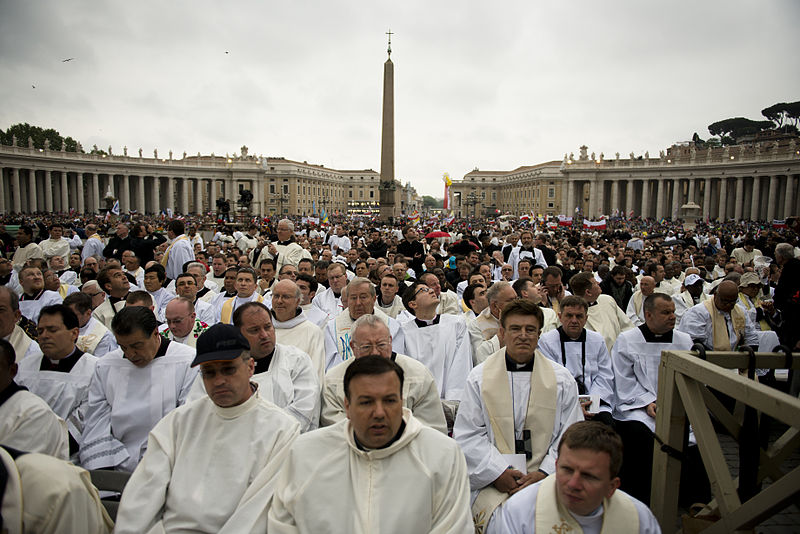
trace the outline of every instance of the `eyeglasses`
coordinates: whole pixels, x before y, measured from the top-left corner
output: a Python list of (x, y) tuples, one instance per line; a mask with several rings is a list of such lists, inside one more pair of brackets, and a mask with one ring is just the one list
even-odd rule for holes
[(415, 299), (420, 293), (432, 293), (433, 291), (432, 289), (426, 286), (422, 286), (424, 287), (420, 287), (414, 294)]
[(357, 345), (356, 347), (361, 354), (368, 353), (372, 353), (374, 350), (378, 352), (382, 352), (391, 347), (391, 341), (383, 341), (376, 344), (365, 344)]

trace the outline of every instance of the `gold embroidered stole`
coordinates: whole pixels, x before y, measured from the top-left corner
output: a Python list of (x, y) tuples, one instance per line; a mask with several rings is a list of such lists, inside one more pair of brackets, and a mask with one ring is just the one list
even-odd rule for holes
[[(528, 472), (537, 470), (542, 460), (548, 452), (555, 422), (558, 395), (556, 378), (551, 363), (536, 349), (534, 357), (534, 362), (524, 427), (531, 431), (532, 456), (527, 462)], [(515, 454), (515, 425), (511, 392), (505, 360), (505, 347), (490, 356), (484, 363), (481, 391), (481, 396), (490, 420), (496, 448), (503, 454)], [(490, 485), (481, 490), (472, 507), (477, 532), (483, 532), (494, 510), (510, 496), (501, 492)]]
[(184, 235), (174, 240), (172, 244), (168, 247), (163, 256), (161, 262), (162, 265), (166, 268), (171, 250), (178, 241), (185, 240), (189, 239)]
[(9, 343), (13, 346), (16, 353), (16, 359), (15, 363), (18, 363), (26, 354), (28, 349), (32, 343), (32, 339), (25, 334), (24, 330), (18, 326), (15, 326), (8, 338)]
[(638, 290), (634, 293), (633, 298), (634, 302), (635, 312), (637, 316), (640, 314), (644, 297), (642, 291)]
[[(535, 509), (535, 532), (543, 534), (583, 533), (581, 526), (558, 499), (555, 475), (550, 475), (541, 482), (538, 490)], [(603, 516), (601, 534), (634, 533), (639, 533), (639, 519), (636, 507), (631, 498), (617, 491), (608, 499), (603, 499)]]
[(95, 319), (95, 323), (92, 328), (87, 334), (80, 336), (76, 342), (76, 346), (82, 351), (88, 353), (93, 354), (97, 346), (107, 330), (101, 321)]
[[(718, 351), (731, 351), (731, 342), (727, 325), (725, 318), (721, 312), (717, 309), (713, 298), (707, 300), (703, 303), (711, 316), (712, 330), (713, 350)], [(733, 324), (734, 331), (737, 337), (737, 341), (743, 339), (746, 319), (742, 310), (738, 307), (734, 306), (730, 313)]]
[[(234, 305), (237, 297), (234, 296), (224, 302), (222, 307), (221, 314), (221, 322), (225, 324), (232, 324), (232, 316), (234, 311)], [(256, 297), (255, 301), (263, 304), (263, 297), (256, 293)], [(247, 301), (249, 302), (253, 300)]]

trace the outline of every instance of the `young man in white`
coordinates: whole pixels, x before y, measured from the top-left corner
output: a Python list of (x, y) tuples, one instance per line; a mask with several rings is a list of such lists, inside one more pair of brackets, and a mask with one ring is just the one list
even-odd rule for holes
[(174, 280), (183, 272), (183, 265), (188, 262), (195, 260), (194, 251), (189, 239), (185, 234), (185, 222), (179, 219), (174, 219), (168, 223), (167, 229), (167, 233), (170, 243), (161, 260), (161, 264), (165, 267), (167, 277)]
[(354, 360), (348, 367), (344, 377), (345, 410), (348, 418), (334, 425), (298, 437), (291, 449), (277, 483), (268, 516), (267, 530), (271, 533), (369, 532), (394, 533), (420, 532), (465, 533), (473, 531), (469, 510), (468, 484), (464, 459), (456, 444), (441, 433), (420, 423), (402, 403), (404, 370), (389, 358), (368, 356)]
[(651, 511), (641, 502), (618, 489), (620, 483), (619, 472), (622, 461), (622, 440), (612, 429), (600, 423), (586, 421), (573, 424), (566, 431), (559, 442), (555, 473), (538, 483), (527, 487), (512, 497), (498, 510), (486, 533), (493, 534), (521, 534), (551, 532), (589, 533), (610, 532), (622, 534), (661, 534), (660, 526)]
[(490, 525), (494, 512), (509, 496), (555, 472), (557, 445), (563, 433), (572, 423), (583, 420), (576, 383), (569, 370), (543, 356), (537, 349), (543, 316), (540, 307), (528, 299), (519, 299), (508, 304), (501, 313), (501, 327), (498, 333), (503, 347), (470, 372), (456, 419), (453, 435), (466, 457), (472, 493), (472, 510), (477, 529), (482, 532)]
[(22, 294), (19, 298), (19, 305), (22, 315), (35, 323), (38, 322), (39, 311), (46, 306), (63, 303), (63, 300), (57, 291), (46, 290), (42, 271), (38, 267), (32, 266), (26, 266), (20, 271), (19, 278), (22, 289)]
[(236, 296), (223, 300), (217, 302), (217, 308), (214, 322), (221, 322), (227, 324), (233, 324), (233, 313), (242, 305), (249, 302), (257, 302), (262, 303), (264, 298), (256, 292), (256, 273), (251, 267), (240, 268), (237, 272), (235, 285), (237, 293)]
[(611, 296), (602, 294), (602, 290), (591, 272), (582, 272), (573, 276), (570, 280), (570, 287), (574, 295), (584, 298), (589, 306), (587, 324), (586, 328), (601, 334), (605, 340), (607, 348), (610, 352), (620, 333), (634, 328), (632, 323), (619, 307)]
[(130, 306), (121, 310), (112, 321), (112, 330), (120, 348), (109, 353), (98, 361), (90, 386), (89, 401), (82, 439), (80, 455), (81, 465), (87, 469), (114, 468), (130, 472), (135, 468), (142, 456), (148, 433), (162, 417), (183, 403), (196, 376), (196, 370), (189, 367), (195, 355), (195, 349), (166, 339), (159, 334), (155, 317), (151, 309), (141, 306)]
[(117, 315), (125, 306), (125, 298), (129, 292), (131, 285), (120, 266), (114, 265), (108, 265), (102, 269), (98, 274), (97, 282), (100, 287), (109, 297), (93, 311), (93, 317), (102, 323), (108, 328), (110, 328), (113, 320)]
[(252, 533), (264, 531), (267, 510), (279, 469), (284, 462), (290, 445), (299, 433), (298, 423), (262, 397), (259, 387), (251, 381), (254, 367), (247, 342), (232, 325), (215, 325), (201, 336), (197, 345), (198, 353), (191, 366), (200, 366), (200, 374), (208, 394), (167, 414), (150, 432), (146, 453), (125, 487), (115, 525), (115, 533), (171, 532), (178, 531), (229, 533)]
[(193, 303), (193, 308), (197, 319), (205, 323), (210, 325), (214, 323), (214, 310), (211, 304), (197, 298), (198, 291), (197, 278), (190, 273), (181, 273), (175, 280), (175, 287), (177, 296), (187, 299)]
[(432, 375), (423, 364), (405, 355), (396, 353), (392, 348), (392, 338), (388, 327), (381, 319), (374, 315), (362, 315), (352, 326), (350, 342), (353, 357), (331, 369), (326, 375), (323, 388), (320, 424), (326, 426), (334, 424), (346, 418), (345, 401), (343, 382), (347, 368), (356, 359), (368, 356), (377, 356), (392, 359), (404, 370), (403, 403), (421, 422), (446, 434), (447, 427), (436, 383)]
[(400, 324), (404, 338), (404, 348), (403, 353), (421, 362), (433, 375), (439, 390), (440, 397), (449, 401), (460, 401), (463, 396), (466, 379), (472, 368), (472, 354), (464, 316), (447, 314), (437, 314), (436, 310), (440, 303), (435, 291), (422, 282), (416, 281), (408, 288), (403, 299), (405, 305), (415, 317)]
[(99, 321), (92, 316), (91, 298), (87, 293), (79, 292), (68, 296), (63, 303), (71, 309), (78, 319), (79, 327), (79, 334), (76, 346), (83, 351), (101, 357), (107, 353), (118, 348), (113, 334)]

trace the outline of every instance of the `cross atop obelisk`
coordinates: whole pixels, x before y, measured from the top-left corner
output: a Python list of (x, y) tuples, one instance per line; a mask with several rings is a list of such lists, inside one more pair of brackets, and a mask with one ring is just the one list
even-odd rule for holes
[(393, 33), (389, 30), (387, 34), (389, 43), (387, 52), (389, 56), (384, 65), (382, 124), (380, 189), (380, 217), (383, 222), (387, 223), (396, 216), (395, 209), (394, 154), (393, 74), (393, 64), (390, 57), (391, 53), (391, 37)]

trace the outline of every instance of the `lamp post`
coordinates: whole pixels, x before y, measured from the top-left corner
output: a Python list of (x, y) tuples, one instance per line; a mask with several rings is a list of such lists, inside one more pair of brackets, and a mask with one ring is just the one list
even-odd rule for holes
[(276, 199), (279, 203), (280, 208), (279, 209), (279, 215), (283, 216), (283, 206), (285, 202), (289, 202), (290, 198), (289, 196), (284, 193), (278, 193), (274, 195)]
[(465, 203), (472, 207), (473, 215), (472, 213), (473, 218), (476, 218), (476, 205), (480, 202), (479, 197), (473, 190), (467, 195)]

